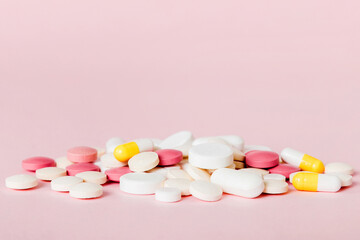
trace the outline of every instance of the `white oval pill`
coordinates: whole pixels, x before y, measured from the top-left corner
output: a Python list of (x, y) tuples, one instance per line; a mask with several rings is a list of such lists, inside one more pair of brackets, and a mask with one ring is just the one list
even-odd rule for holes
[(173, 149), (181, 151), (183, 154), (183, 156), (188, 156), (188, 152), (191, 146), (194, 139), (193, 134), (189, 131), (180, 131), (168, 137), (162, 141), (158, 146), (162, 149)]
[(195, 180), (199, 180), (210, 181), (210, 175), (207, 171), (193, 166), (189, 163), (186, 163), (182, 165), (182, 167), (186, 173), (187, 172), (190, 176), (190, 177), (194, 179)]
[(163, 187), (156, 190), (155, 195), (155, 199), (159, 201), (166, 202), (176, 202), (181, 200), (181, 193), (180, 189), (176, 188)]
[(223, 144), (217, 143), (206, 143), (200, 144), (192, 147), (189, 151), (189, 163), (196, 167), (204, 169), (216, 169), (226, 167), (233, 164), (233, 153), (232, 149), (228, 146)]
[(253, 168), (242, 168), (244, 169), (240, 169), (239, 171), (246, 172), (250, 173), (257, 174), (262, 177), (270, 173), (269, 172), (269, 171), (263, 169)]
[(83, 199), (96, 198), (102, 196), (103, 192), (103, 189), (101, 185), (95, 183), (83, 182), (70, 187), (69, 192), (70, 196), (76, 198)]
[(339, 173), (348, 174), (352, 175), (354, 172), (354, 170), (352, 166), (346, 163), (340, 162), (334, 162), (332, 163), (326, 164), (325, 169), (325, 174), (332, 173)]
[(230, 144), (229, 144), (223, 139), (219, 137), (201, 137), (203, 138), (199, 138), (195, 139), (192, 143), (192, 147), (193, 146), (206, 143), (219, 143), (224, 144), (230, 146)]
[(333, 175), (338, 177), (340, 179), (342, 187), (344, 187), (352, 185), (352, 175), (348, 174), (340, 173), (331, 173), (328, 175)]
[(75, 176), (82, 179), (86, 182), (96, 183), (99, 184), (103, 184), (107, 182), (107, 176), (105, 173), (96, 171), (86, 171), (76, 174)]
[(193, 180), (191, 176), (186, 172), (184, 170), (178, 169), (171, 169), (169, 170), (168, 170), (167, 174), (167, 178), (171, 179), (173, 178), (177, 178), (184, 179)]
[(284, 176), (280, 174), (266, 174), (268, 175), (264, 175), (263, 178), (265, 180), (271, 180), (269, 179), (273, 180), (277, 180), (286, 181), (286, 180), (285, 176)]
[(135, 194), (154, 194), (158, 188), (162, 187), (163, 182), (166, 178), (160, 174), (156, 173), (129, 173), (120, 177), (120, 190), (121, 190), (128, 193)]
[(55, 159), (56, 165), (56, 167), (66, 169), (67, 166), (74, 164), (74, 163), (69, 160), (68, 160), (66, 156), (62, 157), (60, 157)]
[(39, 179), (47, 181), (50, 181), (57, 178), (62, 176), (66, 176), (66, 170), (62, 168), (54, 167), (45, 167), (47, 168), (43, 168), (36, 170), (36, 177)]
[(7, 188), (22, 190), (23, 189), (29, 189), (37, 186), (38, 184), (38, 180), (35, 176), (26, 174), (17, 174), (19, 175), (14, 175), (6, 178), (5, 180), (5, 184)]
[(191, 183), (189, 189), (191, 195), (201, 200), (206, 201), (217, 201), (221, 199), (222, 195), (223, 192), (221, 187), (213, 183), (207, 181), (199, 180), (198, 180)]
[(177, 169), (179, 170), (181, 169), (179, 165), (173, 165), (175, 166), (163, 167), (156, 167), (146, 172), (151, 173), (158, 173), (162, 175), (167, 178), (167, 174), (169, 170)]
[(244, 153), (246, 153), (253, 150), (267, 151), (271, 151), (273, 150), (269, 147), (260, 145), (245, 145), (244, 148)]
[(121, 138), (117, 137), (114, 137), (110, 139), (106, 142), (106, 152), (111, 153), (113, 153), (116, 147), (125, 143), (127, 142)]
[(282, 180), (268, 179), (266, 180), (264, 180), (265, 187), (263, 192), (269, 194), (280, 194), (284, 193), (288, 191), (288, 183)]
[(243, 151), (244, 147), (244, 142), (243, 138), (239, 137), (241, 136), (231, 135), (227, 135), (223, 136), (218, 136), (227, 142), (229, 144), (241, 151)]
[(83, 179), (73, 176), (62, 176), (51, 181), (51, 189), (55, 191), (64, 192), (68, 192), (72, 186), (83, 182)]
[(129, 159), (128, 164), (131, 171), (136, 172), (142, 172), (150, 170), (156, 167), (159, 163), (159, 158), (157, 153), (153, 152), (143, 152), (136, 155)]
[(107, 153), (100, 157), (101, 165), (102, 166), (108, 168), (113, 168), (122, 167), (127, 165), (127, 161), (121, 162), (116, 159), (113, 153)]
[(190, 195), (190, 193), (189, 188), (192, 181), (188, 180), (189, 179), (179, 178), (175, 178), (173, 179), (169, 179), (164, 182), (164, 187), (169, 187), (176, 188), (180, 189), (182, 195), (185, 196)]

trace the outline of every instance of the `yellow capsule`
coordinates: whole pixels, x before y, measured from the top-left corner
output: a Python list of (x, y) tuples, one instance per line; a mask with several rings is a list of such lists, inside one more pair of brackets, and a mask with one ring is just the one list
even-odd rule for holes
[(127, 161), (132, 157), (141, 152), (148, 151), (152, 151), (153, 149), (153, 144), (151, 140), (149, 139), (139, 139), (132, 142), (130, 142), (117, 146), (114, 151), (114, 155), (117, 160), (121, 162), (123, 162)]
[(314, 191), (337, 192), (341, 187), (341, 183), (340, 179), (336, 176), (335, 175), (321, 174), (309, 172), (300, 172), (295, 174), (292, 180), (292, 183), (294, 187), (298, 190), (305, 191)]
[(314, 172), (319, 173), (323, 173), (325, 169), (324, 164), (318, 159), (290, 148), (285, 148), (281, 153), (281, 158), (286, 162), (292, 165), (299, 167), (301, 170)]

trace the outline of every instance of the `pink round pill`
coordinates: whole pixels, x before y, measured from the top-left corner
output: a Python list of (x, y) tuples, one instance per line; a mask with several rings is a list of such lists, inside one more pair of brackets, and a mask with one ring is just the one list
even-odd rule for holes
[(105, 171), (106, 176), (107, 174), (108, 179), (115, 182), (119, 182), (121, 176), (132, 172), (129, 168), (129, 167), (124, 166), (126, 167), (123, 167), (113, 168)]
[(183, 160), (183, 155), (181, 151), (172, 149), (160, 149), (162, 150), (157, 150), (156, 153), (158, 154), (159, 160), (159, 166), (165, 166), (174, 165), (178, 163)]
[(301, 170), (297, 167), (293, 166), (289, 164), (281, 164), (273, 168), (269, 169), (269, 172), (273, 174), (280, 174), (286, 177), (287, 178), (289, 178), (289, 175), (294, 172), (300, 171)]
[(72, 148), (67, 151), (67, 156), (68, 160), (76, 163), (87, 162), (94, 162), (97, 158), (97, 150), (93, 148), (84, 146), (79, 146), (81, 147), (76, 147)]
[(279, 163), (279, 156), (277, 153), (270, 151), (265, 151), (256, 150), (248, 152), (245, 154), (246, 158), (245, 159), (246, 165), (256, 168), (271, 168), (277, 166)]
[(36, 156), (38, 157), (34, 157), (28, 158), (22, 161), (22, 166), (25, 170), (30, 171), (35, 171), (38, 169), (44, 168), (47, 167), (52, 167), (56, 166), (55, 160), (47, 157)]
[(100, 168), (97, 166), (91, 163), (76, 163), (78, 164), (73, 164), (66, 167), (66, 169), (68, 173), (68, 175), (73, 176), (74, 176), (79, 173), (87, 171), (100, 171)]

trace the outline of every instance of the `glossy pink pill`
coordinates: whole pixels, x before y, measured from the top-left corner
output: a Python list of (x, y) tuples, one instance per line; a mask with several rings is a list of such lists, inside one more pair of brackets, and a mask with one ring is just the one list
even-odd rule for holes
[(183, 160), (183, 155), (181, 151), (176, 150), (172, 149), (160, 149), (162, 150), (157, 150), (156, 153), (158, 154), (159, 160), (159, 166), (165, 166), (174, 165), (178, 163)]
[(76, 163), (87, 162), (94, 162), (97, 158), (97, 150), (93, 148), (84, 146), (79, 146), (81, 147), (76, 147), (72, 148), (67, 151), (67, 156), (68, 160)]
[(119, 182), (119, 180), (121, 176), (132, 172), (129, 168), (129, 167), (124, 166), (126, 167), (123, 167), (113, 168), (105, 171), (106, 176), (107, 174), (108, 179), (115, 182)]
[(297, 167), (287, 164), (281, 164), (273, 168), (269, 169), (269, 172), (273, 174), (280, 174), (286, 177), (287, 178), (289, 178), (289, 175), (294, 172), (300, 171), (301, 170)]
[(279, 156), (277, 153), (270, 151), (265, 151), (256, 150), (248, 152), (245, 154), (246, 158), (245, 159), (246, 165), (256, 168), (271, 168), (277, 166), (279, 163)]
[(44, 168), (47, 167), (52, 167), (56, 166), (55, 160), (47, 157), (36, 156), (38, 157), (34, 157), (28, 158), (22, 161), (22, 166), (25, 170), (30, 171), (35, 171), (38, 169)]
[(73, 176), (74, 176), (79, 173), (87, 171), (100, 171), (100, 168), (97, 166), (91, 163), (76, 163), (78, 164), (73, 164), (66, 167), (66, 169), (68, 173), (68, 175)]

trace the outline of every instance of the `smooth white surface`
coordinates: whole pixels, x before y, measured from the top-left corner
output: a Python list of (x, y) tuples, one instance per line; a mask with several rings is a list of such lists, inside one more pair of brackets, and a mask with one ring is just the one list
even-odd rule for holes
[(38, 180), (35, 176), (26, 174), (17, 174), (19, 175), (14, 175), (6, 178), (5, 180), (5, 184), (7, 188), (16, 189), (29, 189), (37, 186), (38, 184)]
[(329, 173), (329, 175), (333, 175), (338, 177), (340, 179), (342, 187), (346, 187), (352, 185), (352, 175), (348, 174), (340, 173)]
[(181, 178), (191, 180), (193, 180), (191, 176), (188, 173), (181, 169), (172, 169), (168, 170), (167, 174), (167, 178), (171, 179), (172, 178)]
[(105, 154), (106, 153), (106, 149), (101, 147), (95, 147), (93, 148), (97, 150), (97, 157), (99, 158)]
[(222, 136), (218, 136), (224, 140), (229, 144), (233, 146), (239, 150), (242, 151), (244, 150), (244, 139), (242, 137), (234, 135), (226, 135)]
[(210, 175), (206, 170), (198, 168), (193, 166), (189, 163), (186, 163), (182, 165), (183, 170), (189, 174), (191, 178), (192, 178), (195, 180), (199, 180), (210, 181)]
[(179, 170), (181, 169), (179, 165), (173, 165), (175, 166), (165, 167), (156, 167), (146, 172), (151, 173), (158, 173), (162, 175), (167, 178), (167, 174), (169, 170), (177, 169)]
[(270, 147), (261, 145), (245, 145), (244, 147), (244, 151), (242, 152), (246, 153), (253, 150), (269, 151), (273, 151), (272, 150)]
[(176, 202), (181, 200), (181, 190), (177, 188), (163, 187), (158, 189), (157, 189), (155, 193), (155, 199), (159, 201), (166, 202)]
[(121, 190), (128, 193), (135, 194), (154, 194), (158, 188), (162, 187), (165, 177), (160, 174), (156, 173), (129, 173), (120, 177), (120, 190)]
[(107, 176), (105, 173), (96, 171), (86, 171), (76, 174), (75, 176), (82, 179), (86, 182), (96, 183), (99, 184), (103, 184), (107, 182)]
[(342, 186), (341, 181), (337, 176), (326, 174), (319, 174), (318, 179), (318, 184), (317, 191), (332, 192), (336, 192), (340, 190), (341, 186)]
[(263, 179), (266, 180), (275, 180), (286, 181), (286, 180), (285, 176), (284, 176), (280, 174), (267, 174), (263, 176)]
[(68, 160), (66, 156), (62, 157), (60, 157), (55, 159), (56, 165), (56, 167), (66, 169), (67, 166), (74, 164), (74, 163), (69, 160)]
[(62, 168), (54, 167), (45, 167), (47, 168), (43, 168), (36, 170), (36, 176), (37, 178), (42, 180), (49, 181), (62, 176), (66, 176), (67, 174), (66, 170)]
[(217, 201), (221, 199), (222, 195), (223, 192), (221, 187), (213, 183), (206, 181), (200, 180), (196, 180), (190, 184), (189, 190), (191, 195), (201, 200), (206, 201)]
[(151, 142), (152, 141), (154, 146), (154, 150), (152, 151), (156, 151), (160, 149), (161, 149), (160, 146), (160, 145), (163, 140), (155, 138), (151, 138)]
[(153, 151), (154, 149), (154, 145), (151, 139), (145, 138), (141, 138), (143, 139), (137, 139), (133, 141), (138, 145), (138, 146), (140, 153), (143, 152), (149, 151)]
[(112, 137), (114, 138), (110, 138), (106, 143), (106, 152), (109, 153), (113, 153), (116, 147), (125, 143), (125, 140), (121, 139), (123, 138), (117, 137)]
[(100, 157), (101, 165), (103, 167), (110, 168), (114, 168), (126, 166), (128, 163), (127, 161), (123, 162), (118, 161), (115, 157), (113, 153), (114, 152), (109, 152), (111, 153), (107, 153)]
[(142, 152), (138, 154), (129, 159), (128, 164), (131, 171), (136, 172), (141, 172), (148, 171), (156, 167), (159, 163), (159, 158), (157, 153), (153, 152)]
[(102, 196), (103, 192), (103, 189), (101, 185), (99, 184), (87, 182), (83, 182), (70, 187), (69, 192), (70, 196), (76, 198), (83, 199), (96, 198)]
[(159, 146), (162, 149), (173, 149), (181, 151), (183, 154), (183, 156), (188, 156), (188, 153), (194, 139), (193, 134), (189, 131), (180, 131), (168, 137), (161, 142)]
[(283, 180), (269, 179), (265, 179), (267, 180), (264, 180), (265, 187), (263, 192), (269, 194), (279, 194), (286, 193), (288, 190), (288, 183), (287, 183)]
[(199, 138), (195, 139), (192, 143), (192, 146), (195, 146), (200, 144), (209, 143), (219, 143), (224, 144), (230, 146), (230, 144), (223, 139), (219, 137), (201, 137), (203, 138)]
[(263, 169), (253, 168), (242, 168), (244, 169), (240, 169), (239, 171), (244, 172), (256, 174), (262, 177), (263, 177), (268, 174), (269, 174), (269, 171)]
[(72, 176), (62, 176), (51, 181), (51, 189), (55, 191), (64, 192), (68, 192), (72, 186), (83, 182), (83, 179), (78, 177)]
[(282, 160), (294, 166), (299, 167), (304, 155), (304, 153), (298, 151), (291, 148), (286, 148), (282, 150), (280, 155)]
[(350, 165), (348, 163), (340, 162), (332, 162), (334, 163), (329, 163), (325, 165), (325, 172), (326, 174), (331, 173), (337, 173), (348, 174), (352, 175), (354, 172), (354, 168)]
[(179, 178), (175, 178), (173, 179), (169, 179), (164, 182), (164, 187), (171, 187), (180, 189), (182, 195), (185, 196), (190, 195), (190, 193), (189, 188), (192, 181), (188, 180), (189, 179)]
[(236, 148), (232, 147), (234, 159), (236, 161), (245, 161), (245, 154), (243, 152)]

